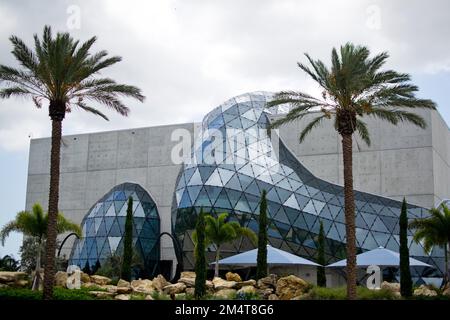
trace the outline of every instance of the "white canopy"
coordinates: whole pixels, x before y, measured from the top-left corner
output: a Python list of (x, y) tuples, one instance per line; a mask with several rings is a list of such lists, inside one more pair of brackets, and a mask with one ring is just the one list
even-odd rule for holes
[[(319, 266), (319, 264), (308, 260), (290, 253), (273, 247), (267, 244), (267, 263), (269, 266), (286, 265), (302, 265)], [(255, 249), (222, 259), (217, 262), (221, 265), (227, 265), (242, 266), (246, 267), (251, 266), (256, 266), (257, 262), (257, 253), (258, 249)], [(214, 262), (210, 264), (216, 264)]]
[[(386, 267), (393, 266), (400, 266), (400, 257), (399, 253), (390, 250), (382, 247), (377, 248), (360, 254), (356, 256), (357, 260), (356, 264), (359, 267), (366, 267), (371, 265), (386, 266)], [(410, 266), (423, 267), (433, 267), (421, 261), (411, 258), (410, 257)], [(344, 259), (329, 265), (326, 267), (346, 267), (346, 259)]]

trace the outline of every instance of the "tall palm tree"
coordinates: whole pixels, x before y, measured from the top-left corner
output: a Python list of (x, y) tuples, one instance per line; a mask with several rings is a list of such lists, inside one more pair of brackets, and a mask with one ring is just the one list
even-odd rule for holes
[(308, 123), (300, 133), (300, 143), (315, 128), (325, 120), (333, 120), (335, 129), (342, 138), (343, 161), (344, 167), (344, 192), (346, 231), (347, 269), (347, 295), (349, 299), (356, 299), (356, 255), (355, 232), (355, 209), (353, 187), (352, 162), (352, 137), (355, 132), (370, 146), (369, 131), (362, 117), (375, 117), (389, 122), (395, 125), (401, 122), (409, 122), (422, 128), (426, 127), (425, 121), (412, 111), (417, 108), (435, 109), (435, 103), (427, 99), (420, 99), (415, 96), (418, 87), (410, 83), (410, 75), (390, 70), (380, 70), (389, 56), (385, 51), (371, 58), (369, 48), (348, 43), (340, 47), (340, 52), (333, 47), (331, 57), (331, 68), (327, 67), (321, 60), (313, 60), (308, 54), (304, 54), (312, 67), (298, 62), (300, 69), (307, 73), (321, 88), (322, 92), (321, 97), (317, 98), (303, 92), (291, 91), (283, 91), (276, 94), (273, 101), (268, 104), (268, 108), (280, 104), (289, 104), (293, 107), (285, 116), (273, 122), (271, 127), (275, 128), (292, 121), (303, 118), (312, 111), (320, 111), (321, 114)]
[[(205, 237), (206, 235), (205, 244), (213, 244), (216, 246), (215, 267), (214, 277), (219, 277), (219, 266), (218, 262), (220, 259), (220, 251), (223, 244), (231, 242), (243, 236), (248, 237), (255, 245), (257, 241), (257, 236), (250, 228), (242, 227), (237, 221), (227, 221), (228, 215), (227, 213), (222, 213), (215, 218), (209, 214), (204, 214), (205, 226)], [(194, 242), (196, 242), (196, 233), (194, 230), (193, 235)]]
[(426, 218), (416, 219), (409, 223), (409, 229), (415, 229), (414, 240), (423, 244), (425, 251), (430, 252), (434, 246), (439, 246), (444, 248), (445, 254), (445, 267), (446, 273), (444, 277), (444, 284), (448, 282), (450, 278), (450, 272), (448, 258), (450, 247), (450, 209), (445, 204), (441, 204), (441, 210), (438, 208), (433, 208), (429, 210), (430, 216)]
[(45, 26), (42, 39), (34, 34), (34, 52), (19, 38), (13, 35), (9, 38), (13, 47), (12, 53), (22, 67), (16, 68), (0, 65), (0, 81), (5, 87), (0, 90), (0, 98), (20, 97), (31, 98), (37, 108), (41, 108), (44, 101), (48, 101), (48, 110), (52, 125), (51, 155), (50, 162), (50, 183), (48, 205), (49, 221), (46, 249), (46, 257), (44, 287), (44, 299), (51, 299), (53, 292), (54, 266), (56, 243), (56, 229), (59, 195), (60, 155), (60, 150), (62, 130), (62, 122), (66, 114), (77, 109), (83, 110), (108, 120), (102, 112), (92, 106), (91, 103), (101, 104), (127, 117), (130, 109), (121, 102), (120, 97), (129, 97), (134, 98), (142, 102), (145, 98), (137, 87), (117, 83), (109, 78), (97, 77), (100, 71), (120, 61), (120, 57), (114, 56), (109, 58), (106, 50), (91, 54), (90, 50), (97, 38), (93, 37), (81, 44), (67, 33), (58, 33), (54, 38), (50, 26)]
[[(32, 290), (38, 290), (40, 285), (41, 279), (40, 270), (41, 272), (41, 252), (48, 236), (48, 225), (49, 215), (45, 214), (40, 204), (37, 203), (33, 205), (31, 212), (23, 211), (17, 213), (16, 218), (5, 225), (0, 231), (0, 240), (3, 246), (6, 239), (10, 233), (14, 231), (23, 233), (26, 236), (33, 237), (37, 243), (35, 275), (34, 276)], [(68, 220), (60, 213), (57, 214), (56, 231), (58, 235), (69, 231), (74, 232), (81, 237), (81, 231), (80, 226)]]

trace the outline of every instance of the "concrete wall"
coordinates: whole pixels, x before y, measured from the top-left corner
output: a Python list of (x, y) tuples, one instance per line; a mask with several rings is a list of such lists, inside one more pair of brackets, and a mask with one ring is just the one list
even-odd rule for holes
[[(76, 222), (80, 222), (91, 206), (115, 185), (125, 182), (138, 183), (148, 191), (157, 204), (161, 220), (161, 231), (171, 232), (171, 208), (176, 179), (181, 167), (171, 162), (172, 147), (178, 143), (170, 141), (173, 130), (181, 128), (193, 132), (195, 124), (185, 124), (76, 135), (64, 136), (61, 157), (60, 209), (69, 218)], [(354, 144), (354, 180), (356, 189), (401, 200), (405, 195), (409, 202), (430, 208), (443, 198), (450, 198), (449, 174), (450, 176), (450, 136), (448, 128), (438, 112), (420, 111), (429, 125), (425, 130), (409, 125), (394, 126), (378, 120), (368, 119), (367, 123), (371, 134), (372, 143), (369, 148), (358, 137)], [(280, 129), (280, 134), (287, 146), (307, 168), (320, 178), (339, 184), (343, 184), (342, 151), (339, 137), (334, 130), (331, 122), (325, 123), (319, 128), (315, 129), (301, 145), (298, 141), (298, 133), (315, 114), (312, 114), (302, 120), (286, 125)], [(46, 208), (48, 199), (50, 143), (50, 138), (32, 140), (30, 146), (26, 207), (29, 211), (34, 202), (40, 202)], [(162, 259), (174, 259), (174, 254), (170, 239), (162, 238)], [(68, 254), (72, 243), (67, 243), (64, 253)]]

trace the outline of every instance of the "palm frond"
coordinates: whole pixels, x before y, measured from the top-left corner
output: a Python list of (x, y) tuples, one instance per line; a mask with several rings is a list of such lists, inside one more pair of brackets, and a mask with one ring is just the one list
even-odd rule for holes
[(356, 129), (359, 135), (368, 146), (372, 145), (371, 144), (370, 136), (366, 123), (359, 119), (357, 119), (356, 122)]
[(305, 127), (301, 132), (299, 138), (300, 142), (303, 142), (306, 136), (316, 127), (320, 125), (322, 120), (327, 117), (326, 115), (322, 115), (317, 117), (310, 122)]

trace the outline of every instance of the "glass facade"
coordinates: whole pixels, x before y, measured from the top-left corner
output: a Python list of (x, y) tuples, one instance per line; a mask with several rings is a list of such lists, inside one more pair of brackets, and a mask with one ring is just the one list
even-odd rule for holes
[[(284, 113), (290, 108), (284, 106), (266, 109), (266, 102), (271, 98), (270, 94), (259, 92), (239, 96), (229, 100), (206, 115), (202, 124), (202, 132), (197, 139), (193, 149), (190, 163), (185, 163), (178, 177), (175, 193), (172, 214), (173, 231), (183, 247), (185, 268), (194, 267), (193, 242), (191, 236), (200, 207), (213, 214), (228, 212), (229, 218), (257, 232), (260, 195), (264, 188), (267, 192), (269, 224), (268, 234), (270, 245), (315, 261), (317, 240), (320, 222), (324, 225), (326, 236), (326, 264), (345, 258), (346, 235), (345, 230), (343, 187), (321, 180), (308, 171), (275, 135), (268, 132), (269, 114)], [(401, 202), (367, 193), (355, 191), (356, 219), (356, 230), (358, 253), (381, 246), (399, 252), (399, 218)], [(411, 232), (408, 236), (411, 256), (437, 267), (436, 270), (414, 270), (414, 280), (418, 283), (422, 282), (424, 277), (441, 276), (444, 268), (443, 250), (435, 247), (430, 254), (425, 253), (421, 245), (413, 242)], [(245, 238), (226, 246), (222, 252), (224, 257), (254, 248)], [(427, 216), (427, 209), (409, 205), (408, 214), (410, 219)], [(209, 258), (213, 260), (214, 248), (210, 248)]]
[(160, 233), (160, 220), (157, 208), (155, 203), (148, 193), (139, 185), (131, 183), (124, 183), (114, 187), (97, 202), (88, 212), (84, 218), (81, 225), (82, 229), (82, 238), (76, 241), (72, 249), (69, 263), (77, 265), (84, 269), (87, 261), (92, 269), (99, 260), (101, 265), (105, 262), (107, 258), (114, 254), (122, 255), (123, 251), (123, 243), (125, 228), (127, 205), (129, 197), (133, 197), (133, 246), (143, 263), (145, 270), (150, 270), (160, 257), (159, 246), (157, 240)]

